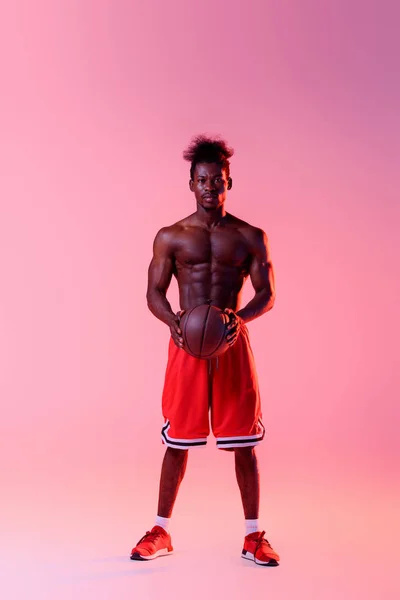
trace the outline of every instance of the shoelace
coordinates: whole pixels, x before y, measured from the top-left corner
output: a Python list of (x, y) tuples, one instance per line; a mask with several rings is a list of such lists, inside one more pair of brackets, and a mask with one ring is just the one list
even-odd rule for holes
[(272, 550), (272, 547), (269, 542), (266, 538), (264, 538), (265, 531), (262, 531), (257, 541), (256, 546), (256, 551), (260, 547), (263, 542), (267, 542), (266, 543), (271, 550)]
[(143, 541), (155, 542), (157, 539), (157, 538), (161, 536), (161, 532), (160, 531), (156, 531), (152, 532), (151, 531), (147, 531), (145, 535), (137, 542), (137, 546), (138, 545)]

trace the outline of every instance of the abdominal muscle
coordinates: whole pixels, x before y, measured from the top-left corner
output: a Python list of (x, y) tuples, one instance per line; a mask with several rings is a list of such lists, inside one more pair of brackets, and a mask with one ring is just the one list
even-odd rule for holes
[(209, 272), (203, 277), (196, 276), (192, 277), (187, 273), (180, 273), (178, 277), (178, 283), (180, 304), (181, 310), (188, 310), (202, 304), (211, 304), (222, 309), (229, 308), (235, 311), (239, 309), (240, 303), (242, 286), (245, 278), (243, 274), (238, 274), (236, 269), (233, 270), (230, 268), (224, 272), (219, 272), (217, 277)]

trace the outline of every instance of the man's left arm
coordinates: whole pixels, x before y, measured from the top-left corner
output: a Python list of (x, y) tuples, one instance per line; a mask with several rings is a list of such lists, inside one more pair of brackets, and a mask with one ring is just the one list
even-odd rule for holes
[(226, 311), (232, 320), (229, 326), (229, 333), (227, 338), (230, 343), (235, 342), (240, 329), (240, 324), (249, 322), (259, 317), (272, 308), (275, 300), (275, 292), (274, 271), (271, 259), (268, 239), (264, 231), (260, 229), (256, 229), (252, 232), (251, 259), (249, 271), (251, 282), (255, 291), (254, 297), (249, 301), (247, 305), (238, 311), (235, 319), (235, 313), (229, 309)]

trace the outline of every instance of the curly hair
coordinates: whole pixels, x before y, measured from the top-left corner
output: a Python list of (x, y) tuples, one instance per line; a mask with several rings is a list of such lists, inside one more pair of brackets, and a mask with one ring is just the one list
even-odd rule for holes
[(233, 148), (228, 147), (227, 143), (218, 137), (211, 138), (204, 135), (198, 135), (193, 138), (189, 146), (183, 153), (183, 158), (191, 163), (190, 174), (191, 179), (193, 180), (195, 167), (197, 163), (219, 163), (225, 170), (228, 178), (230, 175), (230, 159), (234, 153)]

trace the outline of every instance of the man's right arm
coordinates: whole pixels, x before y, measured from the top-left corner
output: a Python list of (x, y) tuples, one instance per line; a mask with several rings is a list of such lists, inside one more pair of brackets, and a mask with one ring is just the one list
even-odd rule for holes
[(181, 331), (179, 327), (179, 318), (172, 310), (171, 306), (166, 297), (166, 294), (172, 278), (174, 266), (174, 261), (172, 244), (173, 238), (173, 233), (170, 228), (163, 228), (158, 232), (154, 241), (153, 250), (153, 257), (150, 264), (148, 274), (147, 302), (150, 310), (156, 317), (165, 323), (170, 327), (172, 337), (178, 347), (183, 347), (183, 340), (181, 336)]

